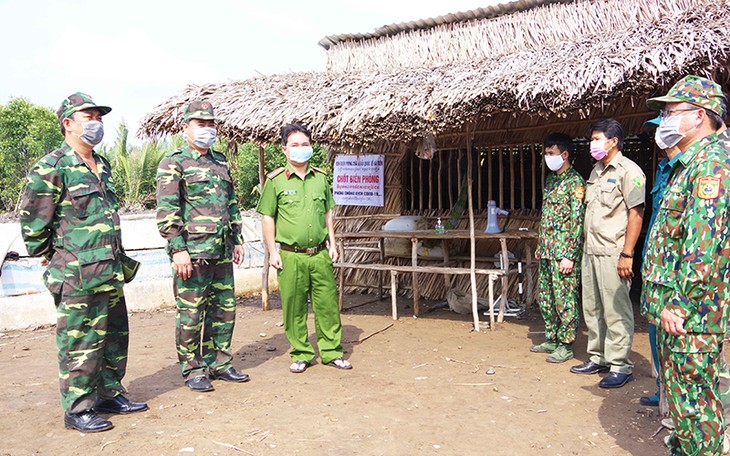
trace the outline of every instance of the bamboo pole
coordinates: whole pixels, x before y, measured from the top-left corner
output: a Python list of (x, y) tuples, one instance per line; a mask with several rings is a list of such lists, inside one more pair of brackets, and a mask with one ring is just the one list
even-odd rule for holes
[(532, 203), (531, 207), (533, 210), (537, 208), (536, 193), (536, 160), (535, 147), (534, 143), (530, 145), (531, 153), (531, 191)]
[(440, 212), (443, 208), (443, 197), (442, 199), (443, 191), (443, 182), (442, 178), (443, 164), (441, 153), (438, 153), (438, 175), (437, 179), (438, 187), (438, 208)]
[(477, 286), (475, 268), (476, 268), (475, 249), (475, 240), (474, 217), (472, 186), (473, 181), (472, 174), (473, 162), (471, 150), (472, 148), (472, 139), (469, 133), (471, 124), (468, 122), (466, 127), (467, 133), (466, 139), (467, 155), (467, 192), (470, 238), (470, 275), (472, 302), (472, 309), (475, 331), (479, 332), (480, 330), (477, 302)]
[(520, 208), (525, 210), (525, 182), (524, 163), (525, 151), (524, 147), (520, 147), (520, 156), (519, 154), (520, 162), (520, 167), (519, 165), (520, 173)]
[(499, 166), (499, 198), (498, 207), (503, 208), (504, 206), (504, 148), (499, 148), (498, 164)]
[(477, 157), (477, 201), (478, 199), (477, 207), (480, 211), (483, 207), (482, 195), (482, 164), (481, 149), (478, 150)]
[(415, 154), (409, 154), (410, 170), (410, 191), (411, 201), (410, 208), (412, 211), (415, 207), (415, 177), (414, 160)]
[(458, 150), (457, 163), (457, 176), (458, 188), (461, 189), (462, 177), (462, 153), (461, 149)]
[(509, 155), (509, 165), (510, 187), (510, 210), (515, 210), (515, 181), (514, 158), (514, 151), (513, 147), (508, 147)]
[(423, 161), (424, 160), (420, 159), (418, 160), (419, 164), (419, 210), (422, 211), (423, 209)]
[(433, 193), (435, 187), (433, 177), (433, 173), (435, 166), (434, 165), (433, 158), (428, 161), (428, 202), (427, 209), (433, 209), (434, 204), (434, 200)]
[[(269, 260), (270, 254), (264, 241), (264, 255), (262, 273), (262, 292), (261, 290), (262, 308), (263, 311), (268, 311), (270, 307), (268, 281), (269, 283)], [(259, 181), (262, 191), (266, 178), (264, 165), (265, 159), (264, 154), (265, 150), (263, 146), (259, 146), (258, 155), (258, 161)], [(262, 233), (262, 239), (264, 239), (263, 232)], [(262, 232), (263, 230), (263, 223), (262, 225)]]
[(493, 200), (493, 170), (492, 155), (493, 149), (490, 147), (487, 152), (487, 164), (488, 192), (487, 190), (488, 196), (488, 200)]
[(452, 210), (454, 206), (454, 199), (452, 179), (452, 165), (453, 151), (449, 149), (448, 154), (447, 164), (448, 182), (448, 186), (449, 206)]

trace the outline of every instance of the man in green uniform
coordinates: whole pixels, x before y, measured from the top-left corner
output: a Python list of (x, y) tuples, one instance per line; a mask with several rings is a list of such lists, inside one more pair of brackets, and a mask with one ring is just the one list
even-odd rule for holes
[[(344, 359), (341, 343), (342, 329), (332, 263), (337, 260), (333, 212), (334, 202), (330, 186), (325, 172), (309, 165), (312, 152), (310, 132), (301, 124), (289, 124), (282, 127), (282, 142), (288, 165), (268, 174), (257, 209), (262, 214), (265, 243), (270, 256), (269, 264), (278, 270), (278, 281), (283, 311), (285, 333), (292, 347), (290, 372), (303, 373), (315, 357), (314, 349), (308, 340), (307, 311), (310, 296), (315, 320), (315, 327), (320, 357), (323, 363), (341, 369), (351, 369), (352, 365)], [(276, 241), (280, 244), (281, 252), (276, 250)]]
[(596, 121), (591, 127), (590, 154), (597, 160), (587, 181), (585, 222), (584, 231), (585, 238), (584, 253), (581, 266), (583, 315), (588, 331), (587, 351), (590, 358), (585, 362), (572, 367), (570, 371), (577, 374), (593, 374), (611, 371), (597, 384), (603, 388), (620, 388), (633, 379), (633, 362), (629, 359), (634, 333), (634, 321), (633, 308), (629, 293), (633, 271), (634, 248), (641, 230), (645, 197), (645, 175), (638, 165), (623, 155), (623, 128), (615, 119), (606, 118)]
[(677, 146), (682, 154), (668, 182), (659, 213), (650, 233), (642, 273), (645, 284), (643, 291), (649, 321), (659, 327), (657, 338), (663, 378), (675, 430), (669, 442), (673, 455), (721, 455), (725, 425), (720, 394), (718, 372), (722, 363), (722, 347), (730, 310), (730, 193), (730, 155), (727, 142), (719, 141), (715, 132), (722, 126), (724, 96), (719, 85), (707, 79), (688, 75), (674, 85), (665, 96), (647, 100), (650, 109), (661, 110), (661, 122), (654, 137), (661, 148)]
[(29, 255), (43, 257), (41, 264), (48, 267), (42, 278), (54, 298), (57, 314), (56, 338), (58, 350), (61, 399), (66, 427), (85, 432), (105, 431), (113, 427), (111, 422), (100, 417), (97, 413), (130, 413), (147, 410), (147, 404), (130, 402), (123, 395), (126, 391), (121, 383), (126, 371), (128, 347), (128, 322), (126, 305), (123, 292), (124, 276), (122, 264), (123, 253), (117, 200), (108, 161), (92, 150), (103, 138), (102, 116), (111, 111), (109, 107), (96, 105), (90, 96), (78, 91), (64, 100), (57, 112), (64, 140), (60, 148), (43, 157), (30, 171), (20, 210), (22, 233)]
[(184, 111), (184, 137), (187, 145), (166, 155), (159, 165), (157, 175), (157, 223), (161, 236), (168, 240), (167, 251), (171, 258), (174, 276), (173, 283), (177, 309), (176, 320), (176, 345), (183, 378), (191, 390), (206, 392), (215, 389), (206, 376), (231, 382), (246, 382), (250, 377), (232, 367), (231, 341), (235, 322), (235, 305), (233, 263), (241, 264), (244, 258), (241, 218), (228, 165), (224, 155), (210, 149), (216, 138), (215, 119), (211, 103), (198, 100), (191, 102)]
[(575, 340), (578, 323), (578, 279), (582, 252), (585, 185), (585, 181), (571, 165), (570, 158), (573, 152), (573, 140), (568, 136), (557, 132), (547, 136), (544, 142), (545, 163), (552, 172), (548, 175), (543, 194), (543, 200), (536, 257), (540, 259), (538, 286), (538, 304), (545, 323), (546, 342), (531, 347), (531, 352), (550, 353), (546, 361), (554, 363), (565, 362), (573, 357), (572, 345)]

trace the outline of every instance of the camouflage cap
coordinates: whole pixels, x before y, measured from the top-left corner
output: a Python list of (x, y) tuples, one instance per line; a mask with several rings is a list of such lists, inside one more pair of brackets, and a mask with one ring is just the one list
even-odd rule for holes
[(107, 106), (102, 106), (96, 105), (90, 96), (81, 92), (77, 92), (70, 95), (65, 99), (64, 99), (56, 113), (60, 121), (69, 117), (74, 113), (83, 110), (93, 108), (97, 109), (103, 117), (113, 109)]
[(201, 100), (194, 100), (187, 106), (183, 114), (183, 117), (186, 122), (192, 119), (214, 120), (215, 118), (212, 105), (209, 102)]
[(725, 101), (721, 86), (713, 81), (709, 79), (693, 75), (688, 75), (676, 83), (668, 92), (665, 96), (651, 98), (647, 100), (647, 108), (654, 110), (660, 110), (664, 108), (665, 103), (678, 102), (686, 102), (713, 111), (721, 117), (725, 118)]

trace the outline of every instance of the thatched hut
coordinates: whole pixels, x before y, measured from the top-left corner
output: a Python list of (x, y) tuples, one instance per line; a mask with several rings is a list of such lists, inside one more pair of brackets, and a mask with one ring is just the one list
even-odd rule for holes
[[(545, 171), (540, 157), (540, 142), (548, 132), (561, 131), (583, 139), (592, 120), (606, 116), (619, 119), (630, 136), (625, 152), (654, 176), (653, 141), (640, 133), (643, 122), (654, 115), (645, 108), (645, 99), (663, 92), (684, 74), (702, 74), (727, 85), (730, 44), (730, 0), (522, 0), (476, 10), (382, 27), (370, 33), (327, 36), (318, 43), (328, 52), (327, 71), (268, 76), (239, 81), (191, 86), (158, 106), (143, 120), (143, 132), (150, 137), (179, 130), (183, 106), (193, 98), (207, 98), (216, 105), (221, 134), (233, 142), (276, 143), (281, 125), (295, 120), (309, 125), (317, 141), (330, 148), (332, 154), (385, 154), (386, 187), (384, 207), (338, 206), (337, 211), (338, 229), (346, 231), (380, 229), (384, 221), (399, 214), (448, 215), (457, 202), (470, 162), (475, 165), (469, 174), (477, 216), (476, 229), (484, 229), (487, 200), (496, 199), (499, 206), (512, 211), (511, 226), (536, 226)], [(420, 285), (421, 295), (442, 299), (445, 291), (441, 280), (426, 280)], [(347, 281), (365, 289), (374, 281), (360, 273), (352, 273)], [(586, 174), (592, 164), (587, 153), (577, 154), (576, 167)], [(425, 144), (436, 151), (431, 160), (419, 159)], [(358, 261), (370, 253), (359, 251), (348, 261)], [(488, 254), (493, 245), (478, 247)], [(468, 226), (466, 218), (461, 219), (460, 228)], [(400, 289), (411, 287), (406, 279)]]

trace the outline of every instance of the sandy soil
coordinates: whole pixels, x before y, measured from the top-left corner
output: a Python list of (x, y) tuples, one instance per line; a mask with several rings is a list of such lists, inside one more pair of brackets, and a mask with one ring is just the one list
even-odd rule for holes
[[(535, 306), (520, 320), (510, 319), (494, 331), (474, 332), (468, 316), (457, 315), (430, 302), (421, 318), (413, 319), (406, 299), (401, 300), (399, 321), (389, 319), (389, 301), (359, 305), (373, 296), (346, 296), (345, 307), (358, 306), (343, 313), (344, 347), (355, 368), (345, 372), (318, 363), (302, 374), (289, 374), (288, 345), (280, 325), (281, 311), (274, 295), (274, 311), (261, 312), (259, 297), (240, 301), (234, 338), (235, 366), (251, 375), (252, 380), (245, 384), (216, 383), (214, 393), (193, 393), (182, 384), (173, 344), (174, 313), (170, 311), (131, 314), (131, 350), (126, 381), (130, 400), (149, 401), (149, 412), (111, 418), (116, 428), (100, 434), (86, 434), (64, 429), (57, 389), (54, 327), (0, 334), (0, 455), (116, 454), (147, 455), (199, 454), (300, 455), (652, 455), (666, 454), (661, 441), (666, 430), (653, 437), (659, 426), (656, 408), (641, 407), (637, 399), (653, 389), (646, 331), (639, 317), (633, 355), (636, 380), (616, 391), (597, 388), (598, 376), (581, 376), (567, 372), (574, 361), (559, 365), (544, 363), (544, 355), (529, 353), (529, 344), (542, 341), (542, 322)], [(578, 361), (585, 360), (585, 332), (583, 328), (575, 347)]]

